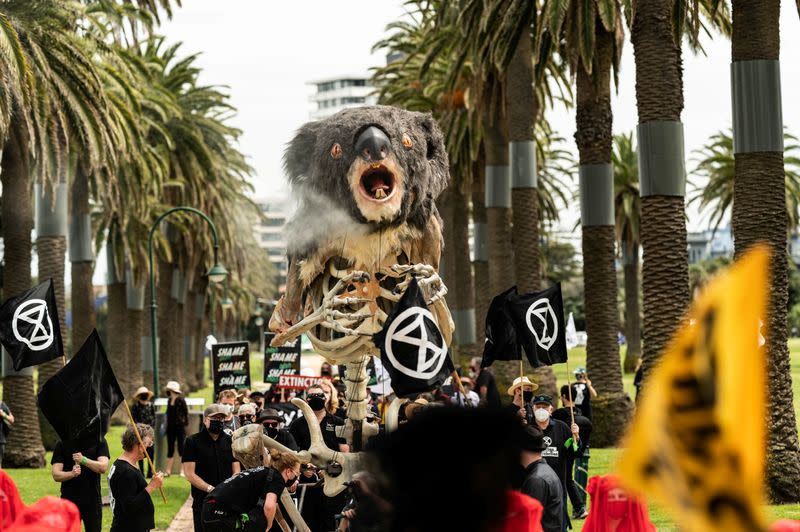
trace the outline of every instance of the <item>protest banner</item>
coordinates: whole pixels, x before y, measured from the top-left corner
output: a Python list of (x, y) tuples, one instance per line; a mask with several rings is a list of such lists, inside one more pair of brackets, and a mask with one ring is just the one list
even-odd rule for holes
[(245, 341), (218, 343), (212, 346), (211, 355), (214, 389), (215, 398), (222, 389), (239, 389), (250, 388), (249, 343)]
[(290, 375), (284, 374), (279, 376), (277, 387), (280, 389), (305, 389), (313, 385), (319, 384), (323, 379), (322, 377), (316, 376)]
[(765, 354), (759, 344), (759, 322), (765, 319), (767, 293), (769, 289), (769, 251), (759, 246), (739, 260), (726, 272), (712, 280), (690, 309), (685, 322), (665, 350), (658, 365), (649, 377), (617, 467), (621, 479), (630, 489), (653, 497), (673, 510), (675, 518), (682, 530), (741, 532), (766, 529), (761, 509), (764, 461), (766, 405)]
[(278, 385), (280, 375), (299, 375), (301, 367), (301, 339), (298, 338), (281, 346), (273, 347), (269, 344), (276, 334), (268, 331), (265, 335), (264, 370), (264, 382)]

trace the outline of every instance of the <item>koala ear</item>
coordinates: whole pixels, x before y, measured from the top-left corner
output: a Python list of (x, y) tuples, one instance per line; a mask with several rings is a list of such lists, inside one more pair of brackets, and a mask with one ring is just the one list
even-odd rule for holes
[(417, 125), (424, 134), (426, 144), (425, 147), (425, 155), (427, 162), (430, 166), (431, 174), (430, 191), (434, 199), (447, 187), (449, 180), (449, 168), (448, 157), (444, 142), (443, 134), (436, 121), (430, 113), (425, 114), (419, 113), (417, 117)]
[(300, 184), (309, 173), (310, 166), (314, 160), (314, 150), (316, 143), (318, 131), (320, 130), (321, 124), (318, 120), (317, 122), (310, 122), (302, 126), (297, 132), (295, 136), (288, 144), (283, 156), (283, 165), (290, 184)]

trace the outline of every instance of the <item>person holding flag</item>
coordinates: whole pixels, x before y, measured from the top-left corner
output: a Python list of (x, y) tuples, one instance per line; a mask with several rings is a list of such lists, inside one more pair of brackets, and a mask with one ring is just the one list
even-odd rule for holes
[(10, 409), (6, 403), (0, 400), (0, 468), (2, 468), (2, 464), (7, 435), (10, 431), (15, 421), (14, 417)]
[(80, 451), (69, 448), (60, 440), (56, 443), (51, 460), (51, 472), (53, 479), (61, 484), (61, 497), (71, 501), (77, 506), (85, 528), (86, 532), (97, 532), (101, 531), (102, 515), (102, 504), (100, 486), (100, 475), (107, 471), (109, 462), (109, 451), (107, 441), (103, 438), (99, 444), (86, 447), (82, 447)]

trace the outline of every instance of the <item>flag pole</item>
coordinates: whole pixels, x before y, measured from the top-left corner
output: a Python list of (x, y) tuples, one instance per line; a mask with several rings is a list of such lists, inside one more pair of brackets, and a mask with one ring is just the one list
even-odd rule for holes
[[(145, 457), (152, 471), (156, 471), (153, 463), (147, 451), (147, 447), (145, 447), (142, 439), (137, 427), (136, 423), (133, 418), (130, 408), (126, 400), (123, 397), (123, 403), (129, 418), (134, 430), (136, 437), (140, 445), (145, 448)], [(165, 504), (167, 503), (167, 499), (163, 490), (163, 486), (159, 486), (159, 491)]]
[(464, 401), (464, 405), (467, 406), (467, 397), (466, 392), (461, 381), (457, 371), (454, 369), (451, 375), (456, 384), (456, 386), (462, 396)]
[(571, 385), (569, 375), (570, 373), (568, 360), (566, 360), (565, 363), (567, 371), (568, 394), (568, 398), (570, 402), (569, 411), (570, 409), (571, 420), (572, 424), (575, 424), (574, 413), (573, 400), (571, 390)]
[(521, 357), (519, 360), (519, 364), (520, 380), (522, 380), (523, 375), (524, 377), (523, 365), (523, 361)]

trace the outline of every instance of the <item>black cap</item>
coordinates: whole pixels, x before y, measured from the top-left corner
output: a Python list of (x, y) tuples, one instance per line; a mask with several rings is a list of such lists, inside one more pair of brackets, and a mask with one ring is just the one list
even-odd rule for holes
[(523, 432), (521, 444), (522, 449), (531, 452), (537, 453), (543, 451), (546, 447), (543, 437), (543, 432), (537, 428), (529, 425), (523, 426)]
[(553, 401), (551, 396), (545, 394), (541, 394), (533, 397), (531, 403), (534, 404), (546, 403), (547, 404), (553, 405)]
[(250, 399), (258, 398), (259, 397), (263, 398), (265, 397), (263, 392), (257, 391), (253, 391), (249, 396)]

